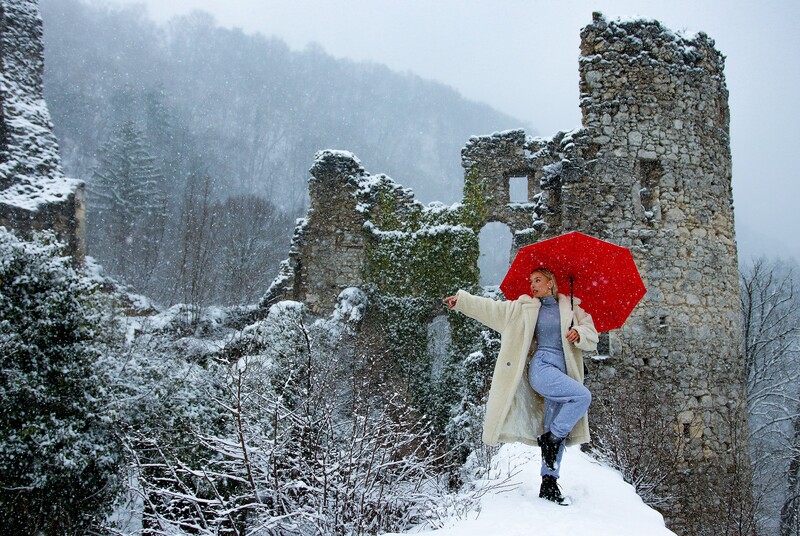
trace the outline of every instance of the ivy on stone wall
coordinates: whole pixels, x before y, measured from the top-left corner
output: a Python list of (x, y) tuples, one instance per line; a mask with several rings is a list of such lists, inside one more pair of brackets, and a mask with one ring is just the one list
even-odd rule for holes
[[(448, 206), (436, 203), (426, 207), (414, 200), (410, 192), (399, 187), (388, 178), (381, 177), (362, 186), (360, 206), (367, 220), (364, 226), (365, 240), (365, 285), (369, 290), (373, 314), (377, 315), (385, 333), (386, 351), (392, 356), (395, 385), (406, 388), (417, 411), (428, 416), (440, 432), (444, 432), (451, 415), (451, 410), (463, 396), (460, 382), (453, 379), (463, 375), (462, 357), (475, 350), (479, 340), (478, 331), (473, 321), (454, 315), (449, 316), (451, 335), (454, 342), (448, 352), (449, 357), (439, 377), (432, 376), (432, 358), (428, 350), (428, 326), (436, 316), (444, 313), (442, 298), (463, 287), (477, 291), (479, 276), (477, 265), (479, 249), (477, 232), (463, 221), (470, 210), (462, 205)], [(470, 221), (477, 222), (481, 217), (472, 217)]]
[(489, 215), (488, 207), (490, 190), (487, 182), (480, 175), (479, 171), (473, 167), (465, 174), (464, 196), (461, 209), (460, 220), (467, 226), (473, 229), (477, 233), (487, 223)]
[(460, 288), (473, 286), (478, 281), (477, 262), (479, 251), (476, 233), (467, 227), (442, 225), (434, 227), (425, 227), (413, 232), (391, 231), (387, 232), (368, 226), (369, 239), (366, 250), (368, 282), (376, 285), (380, 292), (388, 295), (430, 297), (442, 298)]

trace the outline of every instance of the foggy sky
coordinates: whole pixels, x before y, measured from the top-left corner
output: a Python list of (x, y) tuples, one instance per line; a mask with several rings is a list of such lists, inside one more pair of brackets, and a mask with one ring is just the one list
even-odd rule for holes
[[(782, 254), (800, 260), (800, 212), (795, 205), (800, 196), (800, 182), (794, 161), (797, 146), (795, 124), (800, 116), (800, 105), (794, 94), (800, 84), (796, 54), (800, 47), (800, 3), (794, 0), (753, 2), (740, 0), (638, 1), (472, 0), (144, 0), (149, 14), (159, 22), (198, 9), (211, 13), (220, 25), (280, 37), (297, 50), (316, 42), (332, 56), (382, 63), (397, 71), (407, 71), (450, 85), (468, 99), (480, 101), (519, 119), (530, 134), (548, 136), (580, 126), (578, 99), (579, 30), (591, 21), (593, 11), (600, 11), (609, 19), (638, 16), (658, 20), (677, 32), (706, 32), (726, 57), (726, 76), (730, 97), (734, 204), (741, 257), (757, 253)], [(382, 172), (364, 161), (365, 169), (374, 173)], [(404, 177), (392, 177), (402, 185)], [(110, 0), (120, 4), (130, 0)]]

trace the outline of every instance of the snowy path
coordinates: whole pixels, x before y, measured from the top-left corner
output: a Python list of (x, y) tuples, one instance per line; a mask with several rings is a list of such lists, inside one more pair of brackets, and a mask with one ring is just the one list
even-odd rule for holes
[(493, 466), (499, 469), (492, 474), (502, 479), (510, 473), (518, 473), (509, 481), (515, 484), (511, 491), (487, 493), (481, 500), (480, 513), (470, 512), (466, 519), (455, 520), (442, 529), (425, 531), (417, 533), (438, 536), (475, 536), (498, 535), (506, 536), (529, 535), (543, 536), (568, 534), (599, 536), (642, 536), (675, 535), (665, 527), (662, 515), (643, 503), (632, 487), (623, 481), (620, 474), (583, 453), (576, 447), (568, 448), (563, 459), (561, 483), (564, 494), (573, 500), (573, 505), (566, 507), (557, 505), (538, 498), (540, 457), (538, 448), (514, 444), (503, 446), (493, 461)]

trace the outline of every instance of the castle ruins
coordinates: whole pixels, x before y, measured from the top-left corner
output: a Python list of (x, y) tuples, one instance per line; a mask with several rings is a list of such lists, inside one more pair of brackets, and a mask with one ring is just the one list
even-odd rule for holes
[[(601, 337), (603, 359), (588, 360), (587, 382), (594, 393), (592, 422), (601, 422), (610, 405), (642, 405), (644, 391), (665, 430), (654, 445), (637, 444), (676, 464), (659, 490), (676, 498), (662, 509), (671, 528), (682, 534), (697, 533), (696, 520), (699, 509), (724, 511), (725, 489), (747, 485), (749, 475), (745, 423), (743, 366), (737, 259), (732, 201), (728, 98), (723, 71), (724, 59), (707, 35), (680, 37), (653, 20), (607, 21), (598, 13), (581, 32), (580, 85), (582, 128), (547, 139), (531, 138), (519, 129), (470, 139), (461, 153), (465, 177), (463, 201), (449, 207), (435, 203), (424, 207), (388, 177), (368, 174), (354, 155), (339, 151), (320, 151), (311, 170), (309, 213), (296, 229), (290, 255), (264, 301), (287, 298), (305, 302), (314, 313), (330, 312), (342, 288), (365, 285), (395, 299), (413, 299), (428, 311), (416, 317), (427, 323), (446, 315), (436, 301), (459, 288), (478, 289), (478, 233), (489, 222), (505, 223), (514, 235), (511, 256), (522, 246), (569, 231), (581, 231), (631, 249), (649, 291), (624, 327)], [(510, 178), (527, 180), (528, 200), (512, 202), (509, 197)]]
[[(463, 149), (464, 187), (462, 200), (454, 205), (422, 204), (389, 177), (369, 174), (355, 156), (343, 151), (320, 151), (311, 169), (309, 212), (296, 228), (290, 256), (263, 300), (264, 305), (283, 298), (304, 302), (313, 314), (330, 313), (341, 291), (354, 285), (368, 290), (389, 325), (405, 324), (386, 342), (430, 367), (422, 385), (449, 378), (439, 370), (448, 365), (425, 356), (432, 325), (452, 327), (451, 364), (466, 358), (464, 351), (489, 351), (479, 337), (470, 339), (457, 317), (444, 311), (440, 299), (461, 287), (480, 293), (478, 233), (492, 221), (507, 225), (513, 236), (511, 256), (521, 247), (574, 229), (630, 248), (649, 291), (624, 327), (601, 337), (603, 359), (589, 359), (587, 382), (594, 394), (592, 423), (608, 422), (608, 408), (638, 418), (637, 407), (649, 403), (656, 416), (642, 426), (666, 423), (653, 443), (634, 443), (657, 460), (675, 462), (666, 480), (657, 485), (660, 495), (673, 498), (662, 507), (671, 528), (682, 535), (714, 529), (707, 520), (716, 512), (730, 512), (728, 489), (748, 490), (747, 444), (744, 439), (744, 388), (737, 259), (732, 203), (728, 100), (723, 71), (724, 59), (707, 36), (679, 37), (655, 21), (607, 21), (597, 13), (581, 33), (580, 86), (582, 128), (545, 139), (529, 137), (521, 129), (471, 138)], [(83, 182), (63, 177), (58, 149), (42, 92), (42, 23), (35, 0), (1, 0), (0, 9), (0, 225), (23, 233), (52, 228), (78, 261), (83, 258)], [(527, 182), (527, 200), (511, 201), (508, 189), (511, 179)]]

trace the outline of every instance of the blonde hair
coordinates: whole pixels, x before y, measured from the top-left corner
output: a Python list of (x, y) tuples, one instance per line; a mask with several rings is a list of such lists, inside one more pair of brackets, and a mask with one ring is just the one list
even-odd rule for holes
[(535, 272), (539, 272), (549, 280), (553, 284), (552, 288), (552, 292), (553, 296), (556, 296), (558, 292), (558, 288), (554, 273), (550, 270), (544, 267), (540, 267), (531, 271), (529, 277)]

